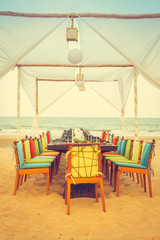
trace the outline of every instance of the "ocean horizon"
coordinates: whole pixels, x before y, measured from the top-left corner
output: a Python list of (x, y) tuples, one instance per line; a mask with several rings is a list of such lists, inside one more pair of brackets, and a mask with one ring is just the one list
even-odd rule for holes
[[(104, 130), (113, 133), (117, 136), (122, 136), (122, 123), (120, 118), (114, 118), (92, 117), (39, 117), (39, 133), (45, 132), (48, 130), (50, 130), (54, 136), (61, 136), (64, 130), (79, 128), (87, 129), (92, 134), (96, 136), (100, 136), (103, 129)], [(160, 136), (160, 118), (138, 118), (138, 124), (139, 136)], [(0, 135), (17, 135), (17, 117), (0, 117)], [(35, 122), (33, 117), (20, 117), (20, 135), (26, 135), (35, 136)], [(134, 118), (125, 118), (125, 136), (134, 136)]]

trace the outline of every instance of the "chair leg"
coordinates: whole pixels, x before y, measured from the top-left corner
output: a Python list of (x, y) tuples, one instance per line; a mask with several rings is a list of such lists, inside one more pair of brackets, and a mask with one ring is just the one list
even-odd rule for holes
[(138, 173), (136, 173), (137, 178), (137, 182), (139, 185), (139, 177)]
[(114, 186), (113, 184), (114, 190), (112, 191), (116, 192), (116, 188), (117, 182), (116, 184), (117, 178), (117, 167), (114, 163), (113, 165), (114, 177), (113, 182), (114, 180)]
[(21, 175), (20, 180), (20, 185), (22, 185), (23, 181), (23, 179), (24, 175)]
[(146, 192), (146, 176), (147, 175), (143, 174), (144, 187), (144, 192)]
[(151, 182), (151, 178), (150, 171), (148, 175), (147, 173), (148, 177), (148, 181), (149, 189), (150, 197), (152, 197), (152, 191)]
[(18, 190), (19, 186), (19, 179), (20, 177), (18, 169), (16, 172), (16, 176), (15, 181), (14, 191), (13, 195), (16, 195), (16, 190)]
[(96, 202), (98, 202), (98, 185), (99, 184), (95, 183), (95, 192)]
[(65, 180), (65, 203), (67, 206), (67, 180)]
[(52, 174), (53, 166), (53, 162), (52, 165), (49, 169), (50, 182), (51, 184), (52, 182)]
[(132, 173), (132, 178), (134, 182), (135, 180), (134, 173)]
[(112, 180), (113, 188), (115, 185), (115, 167), (116, 167), (114, 163), (112, 163)]
[(71, 189), (71, 185), (69, 180), (67, 180), (67, 214), (70, 215), (70, 195)]
[(109, 168), (111, 165), (110, 161), (107, 160), (107, 161), (106, 165), (107, 163), (106, 168), (107, 180), (109, 181), (110, 174), (109, 173)]
[(117, 190), (117, 196), (119, 196), (119, 192), (120, 182), (120, 178), (121, 172), (119, 171), (117, 171), (117, 179), (116, 180), (117, 184), (117, 188), (116, 186)]
[(26, 182), (27, 178), (27, 174), (25, 174), (24, 182)]
[(55, 160), (53, 163), (53, 175), (54, 177), (57, 173), (57, 164)]
[(140, 174), (141, 187), (143, 187), (143, 183), (142, 174)]
[(103, 211), (106, 212), (105, 204), (104, 191), (103, 184), (103, 180), (104, 179), (100, 178), (100, 185), (101, 195), (102, 203)]
[(113, 168), (113, 164), (111, 162), (111, 169), (110, 174), (111, 172), (110, 177), (110, 185), (112, 185), (112, 180)]
[(49, 194), (49, 190), (50, 180), (50, 168), (47, 173), (47, 194), (46, 192), (47, 196)]

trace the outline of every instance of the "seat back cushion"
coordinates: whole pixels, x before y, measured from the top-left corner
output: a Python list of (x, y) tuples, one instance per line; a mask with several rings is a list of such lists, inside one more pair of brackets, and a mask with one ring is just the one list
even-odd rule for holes
[(94, 145), (96, 146), (73, 146), (71, 150), (71, 173), (73, 177), (82, 177), (80, 178), (89, 177), (94, 177), (97, 175), (99, 167), (98, 164), (98, 155), (99, 151), (98, 150), (98, 146)]
[(142, 156), (141, 165), (147, 167), (148, 167), (148, 163), (151, 151), (152, 144), (150, 143), (146, 143), (144, 147)]

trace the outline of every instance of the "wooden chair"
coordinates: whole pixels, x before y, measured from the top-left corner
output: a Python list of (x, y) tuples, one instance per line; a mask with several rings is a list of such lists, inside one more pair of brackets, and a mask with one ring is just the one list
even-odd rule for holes
[[(117, 152), (107, 152), (103, 153), (103, 159), (105, 167), (107, 180), (109, 180), (109, 169), (111, 166), (111, 161), (109, 161), (110, 157), (117, 156), (117, 155), (120, 156), (120, 155), (123, 156), (125, 155), (125, 152), (127, 140), (121, 139), (123, 140), (119, 140), (118, 143)], [(111, 177), (110, 180), (112, 179)]]
[(14, 144), (14, 148), (16, 164), (16, 176), (15, 180), (14, 193), (12, 194), (16, 195), (16, 191), (19, 189), (20, 179), (21, 176), (31, 174), (35, 174), (42, 173), (46, 175), (47, 177), (47, 196), (49, 193), (50, 178), (51, 172), (51, 163), (25, 163), (24, 160), (24, 155), (21, 142), (14, 141), (13, 144)]
[(148, 180), (150, 197), (152, 197), (151, 178), (151, 163), (154, 149), (155, 141), (152, 141), (152, 143), (146, 143), (144, 147), (142, 156), (141, 163), (139, 164), (128, 163), (120, 162), (114, 162), (115, 166), (115, 186), (117, 189), (117, 196), (119, 196), (119, 195), (120, 175), (125, 172), (140, 174), (144, 175), (143, 176), (144, 186), (144, 192), (146, 192), (146, 175), (148, 176)]
[(105, 205), (104, 193), (103, 184), (102, 173), (101, 156), (100, 143), (67, 143), (65, 144), (69, 145), (69, 149), (67, 153), (66, 152), (67, 161), (67, 165), (65, 181), (65, 204), (67, 204), (67, 213), (69, 216), (70, 212), (70, 200), (71, 184), (77, 184), (86, 183), (95, 184), (95, 190), (96, 202), (98, 202), (98, 183), (100, 184), (102, 203), (103, 211), (106, 212)]
[[(113, 163), (118, 162), (129, 163), (136, 164), (140, 164), (142, 155), (143, 144), (143, 140), (139, 141), (137, 140), (134, 144), (134, 146), (132, 145), (133, 150), (131, 149), (131, 154), (127, 156), (129, 157), (124, 156), (120, 156), (115, 158), (111, 158), (110, 161), (112, 166), (113, 178), (112, 177), (113, 182), (113, 186), (115, 186), (114, 182), (115, 180), (115, 164)], [(143, 186), (143, 182), (140, 174), (141, 184), (141, 186)], [(139, 184), (139, 178), (137, 173), (137, 181)], [(134, 179), (134, 174), (132, 173), (133, 181)], [(132, 152), (133, 151), (133, 154)], [(130, 175), (131, 177), (131, 174)]]

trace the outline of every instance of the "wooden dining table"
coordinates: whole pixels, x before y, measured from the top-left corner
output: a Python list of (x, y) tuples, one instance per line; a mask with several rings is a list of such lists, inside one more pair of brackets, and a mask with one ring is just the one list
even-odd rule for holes
[[(47, 149), (50, 150), (59, 151), (57, 152), (66, 153), (68, 150), (68, 145), (64, 144), (62, 141), (54, 140), (49, 144), (47, 145)], [(102, 142), (101, 146), (100, 144), (101, 148), (101, 152), (103, 153), (104, 152), (116, 151), (117, 150), (117, 146), (113, 145), (112, 143), (106, 142), (107, 143)]]

